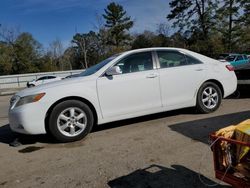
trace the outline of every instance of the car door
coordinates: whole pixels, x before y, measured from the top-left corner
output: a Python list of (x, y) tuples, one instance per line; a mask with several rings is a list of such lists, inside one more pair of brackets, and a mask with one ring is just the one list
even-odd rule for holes
[(159, 79), (158, 71), (152, 67), (154, 67), (154, 62), (152, 56), (152, 52), (142, 52), (129, 55), (125, 57), (115, 64), (115, 65), (120, 67), (122, 74), (110, 76), (105, 75), (98, 78), (97, 83), (97, 87), (100, 104), (102, 112), (104, 118), (118, 116), (126, 115), (136, 113), (143, 113), (143, 111), (148, 111), (156, 109), (161, 107), (161, 103)]
[(162, 98), (163, 106), (174, 109), (176, 106), (176, 108), (189, 106), (194, 103), (196, 93), (205, 77), (206, 73), (206, 68), (204, 64), (195, 58), (184, 54), (181, 52), (173, 50), (162, 50), (156, 52), (158, 61), (160, 80), (160, 85), (162, 93)]

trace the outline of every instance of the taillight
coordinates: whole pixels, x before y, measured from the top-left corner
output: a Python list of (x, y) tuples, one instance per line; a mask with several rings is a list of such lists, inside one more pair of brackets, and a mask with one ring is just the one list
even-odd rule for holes
[(235, 70), (233, 66), (231, 65), (226, 65), (226, 68), (230, 71), (234, 71)]

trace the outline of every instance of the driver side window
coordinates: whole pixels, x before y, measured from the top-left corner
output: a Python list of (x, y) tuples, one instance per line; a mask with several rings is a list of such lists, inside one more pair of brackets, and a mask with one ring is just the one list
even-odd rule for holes
[(151, 52), (140, 52), (142, 53), (138, 53), (130, 55), (124, 58), (117, 63), (116, 66), (119, 66), (122, 72), (122, 74), (137, 72), (151, 70), (153, 69), (153, 65), (152, 56)]

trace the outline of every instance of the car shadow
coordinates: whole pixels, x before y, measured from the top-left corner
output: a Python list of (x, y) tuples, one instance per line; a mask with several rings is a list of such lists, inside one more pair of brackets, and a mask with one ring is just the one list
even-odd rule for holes
[(239, 123), (245, 120), (250, 118), (250, 111), (244, 111), (242, 112), (241, 112), (229, 114), (213, 117), (202, 119), (175, 124), (169, 126), (172, 130), (177, 132), (181, 134), (194, 140), (196, 140), (207, 144), (208, 143), (209, 135), (210, 134), (220, 129), (230, 125), (234, 125)]
[(22, 145), (27, 145), (34, 144), (39, 142), (40, 143), (57, 143), (48, 135), (27, 135), (15, 133), (12, 131), (11, 130), (9, 124), (7, 124), (5, 125), (0, 127), (0, 143), (9, 144), (10, 144), (18, 139), (18, 142)]
[(196, 110), (193, 108), (183, 108), (185, 109), (174, 110), (165, 112), (157, 113), (139, 117), (122, 120), (109, 123), (106, 123), (99, 126), (94, 126), (92, 132), (96, 132), (101, 131), (108, 129), (116, 128), (132, 124), (143, 122), (160, 119), (172, 116), (176, 116), (182, 114), (187, 114), (192, 115), (197, 114)]
[(0, 126), (0, 141), (1, 143), (5, 143), (7, 144), (13, 141), (17, 136), (17, 134), (11, 131), (10, 126), (9, 128), (9, 124), (2, 126)]
[[(179, 188), (206, 188), (206, 186), (200, 181), (197, 173), (183, 166), (179, 165), (172, 165), (170, 169), (162, 166), (156, 165), (152, 165), (146, 168), (137, 170), (129, 174), (115, 179), (108, 182), (108, 185), (112, 188), (166, 188), (170, 187)], [(212, 180), (204, 176), (200, 176), (203, 182), (209, 185), (214, 185), (217, 183)], [(213, 187), (222, 188), (232, 187), (231, 186), (221, 185), (213, 186)]]

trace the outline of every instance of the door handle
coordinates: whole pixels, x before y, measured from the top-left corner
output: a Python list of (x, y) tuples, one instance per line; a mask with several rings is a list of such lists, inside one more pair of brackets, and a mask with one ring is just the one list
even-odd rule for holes
[(147, 78), (155, 78), (159, 75), (155, 74), (150, 74), (145, 77)]
[(196, 71), (203, 71), (203, 69), (201, 68), (197, 69), (194, 70)]

